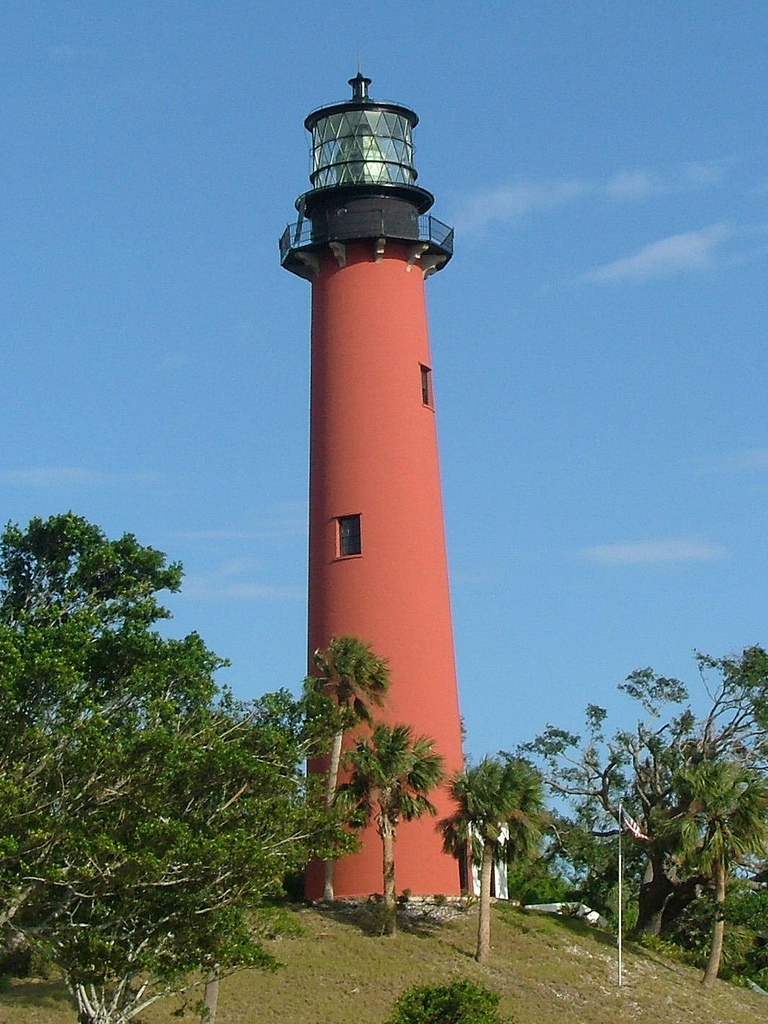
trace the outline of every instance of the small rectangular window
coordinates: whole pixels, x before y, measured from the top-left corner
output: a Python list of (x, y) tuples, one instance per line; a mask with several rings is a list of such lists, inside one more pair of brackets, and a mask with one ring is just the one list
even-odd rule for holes
[(421, 392), (423, 405), (432, 408), (433, 404), (432, 385), (431, 375), (432, 371), (429, 367), (420, 364), (421, 382)]
[(341, 557), (361, 554), (361, 516), (357, 514), (338, 518), (338, 550)]

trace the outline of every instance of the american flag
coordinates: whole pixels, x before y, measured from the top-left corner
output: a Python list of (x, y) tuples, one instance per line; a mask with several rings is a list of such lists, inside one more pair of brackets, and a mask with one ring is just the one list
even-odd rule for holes
[(650, 841), (650, 837), (643, 832), (639, 824), (629, 815), (622, 809), (623, 825), (636, 839)]

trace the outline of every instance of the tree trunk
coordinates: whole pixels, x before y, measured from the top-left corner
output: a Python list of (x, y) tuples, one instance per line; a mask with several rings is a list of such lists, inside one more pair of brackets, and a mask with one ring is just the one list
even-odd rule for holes
[(718, 975), (722, 953), (724, 934), (724, 908), (726, 892), (726, 873), (722, 864), (716, 864), (714, 868), (715, 896), (715, 919), (712, 932), (712, 940), (710, 954), (705, 973), (702, 979), (702, 984), (706, 989), (713, 986)]
[(334, 889), (334, 870), (335, 862), (327, 859), (324, 863), (324, 883), (323, 902), (332, 902), (335, 896)]
[(215, 1024), (216, 1018), (219, 992), (220, 976), (218, 965), (210, 973), (206, 981), (204, 999), (204, 1008), (202, 1020), (205, 1024)]
[(475, 958), (477, 962), (483, 963), (487, 961), (490, 951), (490, 936), (491, 884), (493, 869), (493, 844), (487, 841), (483, 845), (480, 880), (480, 896), (477, 941), (477, 945)]
[(658, 856), (649, 860), (643, 881), (640, 888), (638, 900), (638, 918), (636, 929), (638, 934), (658, 937), (661, 933), (663, 915), (668, 902), (674, 891), (674, 885), (663, 870), (662, 857)]
[(99, 1009), (95, 1001), (90, 999), (87, 991), (84, 985), (68, 982), (68, 986), (77, 1017), (78, 1024), (92, 1024), (96, 1019)]
[(40, 884), (29, 885), (16, 895), (15, 899), (5, 904), (0, 912), (0, 928), (3, 929), (12, 922), (14, 917), (29, 899), (35, 890), (41, 888)]
[(395, 831), (390, 822), (385, 819), (380, 822), (379, 827), (383, 849), (383, 875), (385, 915), (384, 934), (389, 935), (394, 935), (397, 927), (396, 914), (397, 909), (394, 848), (395, 840)]
[(697, 874), (681, 881), (670, 880), (673, 887), (673, 891), (665, 903), (662, 915), (661, 928), (661, 936), (664, 937), (679, 918), (688, 905), (697, 898), (700, 885), (707, 881)]
[[(333, 804), (337, 788), (343, 740), (343, 731), (339, 730), (334, 736), (329, 765), (326, 793), (326, 809), (330, 809)], [(334, 861), (330, 860), (324, 862), (325, 878), (323, 900), (329, 902), (334, 900)]]

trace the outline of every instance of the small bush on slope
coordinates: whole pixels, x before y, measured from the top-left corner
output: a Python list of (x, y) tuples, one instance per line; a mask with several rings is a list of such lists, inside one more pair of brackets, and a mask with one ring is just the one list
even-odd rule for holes
[(425, 986), (415, 986), (405, 991), (397, 1000), (392, 1014), (384, 1024), (513, 1024), (512, 1019), (498, 1016), (499, 995), (468, 980), (460, 980), (447, 985)]

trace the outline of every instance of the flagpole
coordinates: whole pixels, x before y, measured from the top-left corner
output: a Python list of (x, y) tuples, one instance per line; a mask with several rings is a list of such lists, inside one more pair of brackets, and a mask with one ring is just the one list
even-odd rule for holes
[(622, 987), (622, 943), (623, 939), (622, 935), (623, 929), (623, 874), (622, 851), (622, 804), (620, 800), (619, 807), (619, 824), (618, 847), (618, 986)]

